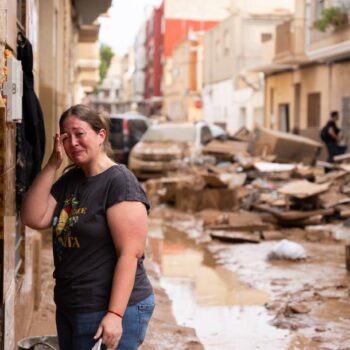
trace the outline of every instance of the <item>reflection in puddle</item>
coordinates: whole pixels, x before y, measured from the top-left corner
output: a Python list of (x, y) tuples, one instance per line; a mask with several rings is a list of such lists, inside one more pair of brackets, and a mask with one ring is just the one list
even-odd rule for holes
[(159, 264), (161, 273), (161, 284), (173, 302), (173, 309), (176, 320), (181, 325), (195, 328), (197, 334), (206, 349), (220, 350), (233, 349), (282, 349), (286, 348), (288, 332), (271, 327), (268, 323), (271, 318), (267, 313), (263, 305), (268, 301), (268, 294), (250, 287), (239, 280), (237, 275), (221, 266), (216, 266), (209, 256), (208, 258), (203, 250), (185, 237), (182, 233), (168, 227), (164, 230), (164, 239), (154, 237), (151, 241), (153, 259)]

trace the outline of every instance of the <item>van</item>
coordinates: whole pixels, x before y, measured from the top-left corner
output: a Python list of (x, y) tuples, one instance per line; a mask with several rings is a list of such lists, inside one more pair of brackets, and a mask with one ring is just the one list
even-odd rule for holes
[(138, 143), (142, 136), (148, 128), (149, 124), (149, 119), (141, 114), (134, 112), (128, 112), (120, 114), (113, 114), (109, 115), (110, 119), (110, 133), (109, 140), (111, 145), (113, 156), (114, 161), (120, 163), (127, 164), (131, 148), (137, 143)]
[[(129, 169), (141, 180), (165, 176), (169, 173), (196, 162), (201, 157), (202, 147), (214, 138), (210, 127), (207, 123), (201, 122), (194, 123), (184, 122), (180, 123), (170, 122), (159, 124), (154, 124), (148, 128), (138, 144), (131, 150), (128, 165)], [(213, 131), (218, 135), (220, 135), (225, 132), (219, 127)], [(218, 133), (218, 128), (223, 131)]]

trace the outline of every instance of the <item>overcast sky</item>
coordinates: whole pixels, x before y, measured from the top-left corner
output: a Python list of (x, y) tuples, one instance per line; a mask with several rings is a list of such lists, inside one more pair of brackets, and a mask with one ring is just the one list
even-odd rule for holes
[(145, 20), (152, 6), (159, 6), (162, 0), (113, 0), (112, 5), (108, 12), (110, 17), (106, 18), (100, 18), (101, 25), (99, 35), (99, 41), (111, 47), (115, 53), (122, 55), (126, 53), (129, 47), (133, 45), (135, 37), (141, 25)]

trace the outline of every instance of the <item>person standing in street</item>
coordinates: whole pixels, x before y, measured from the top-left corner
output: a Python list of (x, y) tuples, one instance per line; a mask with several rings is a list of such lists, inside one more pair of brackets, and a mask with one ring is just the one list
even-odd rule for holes
[(322, 140), (325, 144), (327, 148), (328, 154), (327, 162), (333, 163), (334, 161), (334, 156), (337, 155), (337, 149), (339, 141), (339, 138), (340, 128), (338, 128), (337, 123), (339, 118), (339, 114), (338, 111), (332, 111), (330, 115), (330, 118), (327, 123), (322, 129), (320, 135)]
[[(145, 193), (134, 175), (123, 165), (114, 163), (109, 156), (108, 123), (104, 117), (85, 105), (76, 105), (63, 112), (59, 122), (60, 132), (55, 135), (53, 151), (46, 165), (38, 175), (25, 196), (21, 210), (21, 219), (24, 224), (38, 230), (53, 227), (54, 276), (55, 280), (54, 298), (56, 305), (56, 323), (60, 349), (67, 350), (90, 350), (98, 340), (102, 339), (102, 349), (132, 350), (137, 349), (144, 340), (147, 327), (155, 306), (153, 289), (147, 276), (143, 263), (147, 232), (147, 215), (149, 203)], [(55, 183), (56, 174), (63, 161), (63, 149), (72, 164)]]

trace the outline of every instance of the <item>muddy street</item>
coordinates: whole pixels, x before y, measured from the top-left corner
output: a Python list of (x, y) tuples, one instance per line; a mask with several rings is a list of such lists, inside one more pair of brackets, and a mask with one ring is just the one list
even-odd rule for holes
[(194, 328), (205, 349), (346, 349), (350, 347), (350, 335), (349, 276), (346, 271), (345, 264), (344, 243), (327, 239), (316, 242), (306, 241), (304, 230), (293, 229), (283, 232), (292, 240), (301, 244), (307, 252), (307, 258), (301, 261), (268, 260), (267, 256), (277, 241), (268, 241), (257, 244), (236, 244), (224, 243), (211, 239), (202, 232), (200, 223), (191, 215), (165, 209), (151, 222), (150, 229), (152, 252), (152, 258), (160, 267), (160, 282), (170, 297), (175, 318), (180, 325)]
[[(150, 217), (147, 267), (156, 291), (157, 307), (149, 329), (148, 335), (142, 349), (147, 350), (187, 349), (191, 350), (208, 349), (212, 350), (247, 349), (285, 350), (304, 349), (346, 349), (350, 347), (349, 275), (345, 268), (344, 242), (329, 239), (317, 242), (305, 241), (304, 230), (291, 229), (284, 233), (291, 239), (303, 245), (309, 256), (304, 260), (295, 262), (279, 260), (270, 261), (266, 257), (277, 241), (267, 241), (256, 244), (247, 243), (241, 244), (224, 243), (212, 239), (203, 231), (202, 222), (195, 216), (164, 207), (159, 207), (152, 211)], [(54, 305), (52, 299), (52, 264), (50, 240), (46, 239), (43, 244), (42, 297), (39, 309), (34, 314), (29, 336), (55, 334), (54, 315)]]

